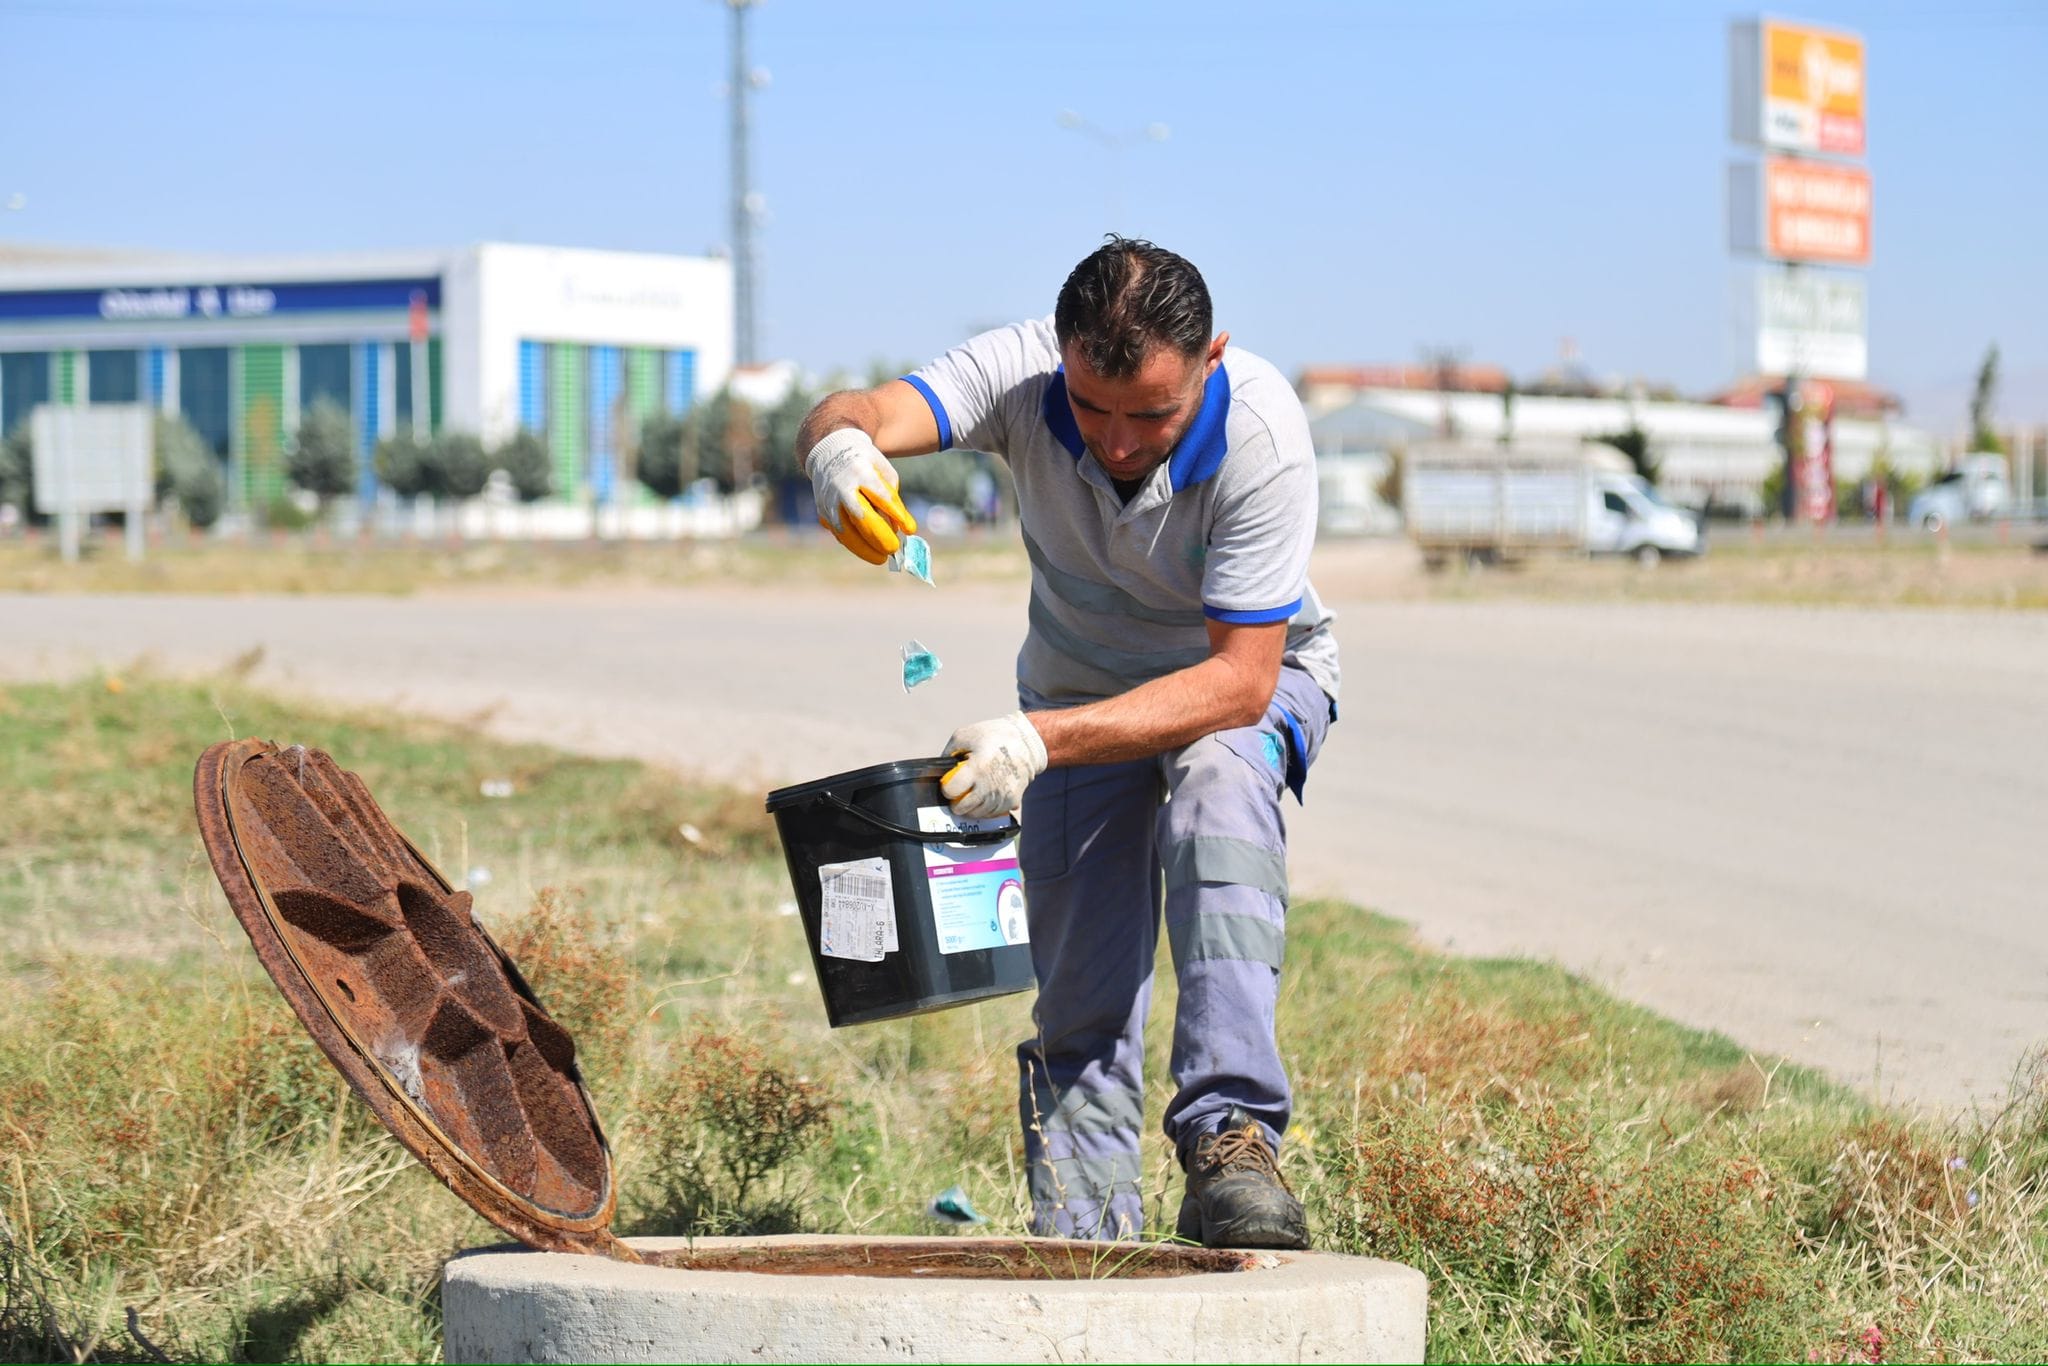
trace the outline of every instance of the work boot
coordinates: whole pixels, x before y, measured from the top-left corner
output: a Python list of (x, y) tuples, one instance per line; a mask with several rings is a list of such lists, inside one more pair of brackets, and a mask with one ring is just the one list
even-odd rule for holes
[(1180, 1239), (1212, 1248), (1308, 1248), (1304, 1209), (1280, 1175), (1276, 1156), (1262, 1129), (1241, 1106), (1232, 1105), (1217, 1130), (1200, 1136), (1183, 1155), (1186, 1188), (1175, 1231)]

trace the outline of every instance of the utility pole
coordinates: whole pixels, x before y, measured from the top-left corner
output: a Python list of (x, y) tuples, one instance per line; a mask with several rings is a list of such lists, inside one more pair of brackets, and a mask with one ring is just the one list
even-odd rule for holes
[(750, 181), (748, 129), (748, 100), (753, 81), (746, 59), (746, 11), (758, 0), (724, 0), (731, 13), (730, 146), (732, 259), (734, 275), (735, 363), (748, 366), (758, 361), (754, 231), (757, 205)]
[(1108, 198), (1108, 230), (1121, 230), (1124, 159), (1123, 148), (1144, 141), (1163, 143), (1171, 137), (1169, 125), (1156, 121), (1141, 129), (1117, 133), (1098, 126), (1076, 111), (1061, 110), (1057, 120), (1060, 127), (1079, 133), (1104, 146), (1111, 153), (1110, 186)]

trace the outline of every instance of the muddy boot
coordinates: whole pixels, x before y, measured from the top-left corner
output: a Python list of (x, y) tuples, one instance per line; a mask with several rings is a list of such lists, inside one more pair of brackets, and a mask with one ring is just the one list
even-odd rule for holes
[(1175, 1232), (1180, 1239), (1213, 1248), (1308, 1248), (1304, 1210), (1280, 1175), (1274, 1150), (1268, 1145), (1261, 1127), (1239, 1106), (1231, 1106), (1218, 1130), (1200, 1136), (1183, 1155), (1186, 1189)]

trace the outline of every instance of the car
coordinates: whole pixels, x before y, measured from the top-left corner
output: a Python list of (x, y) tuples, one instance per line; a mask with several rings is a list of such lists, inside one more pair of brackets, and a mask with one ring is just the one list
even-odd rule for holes
[(2011, 508), (2012, 493), (2004, 457), (1992, 452), (1974, 452), (1962, 458), (1956, 465), (1915, 496), (1907, 507), (1907, 523), (1933, 533), (1958, 523), (2000, 516)]

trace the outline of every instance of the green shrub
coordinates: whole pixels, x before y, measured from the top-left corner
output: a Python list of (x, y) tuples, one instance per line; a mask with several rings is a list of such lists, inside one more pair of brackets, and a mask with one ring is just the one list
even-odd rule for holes
[(632, 1122), (639, 1144), (634, 1161), (642, 1183), (639, 1205), (645, 1232), (781, 1234), (802, 1226), (803, 1193), (795, 1164), (831, 1134), (833, 1106), (823, 1090), (757, 1042), (702, 1028), (672, 1045), (667, 1064), (657, 1073)]

